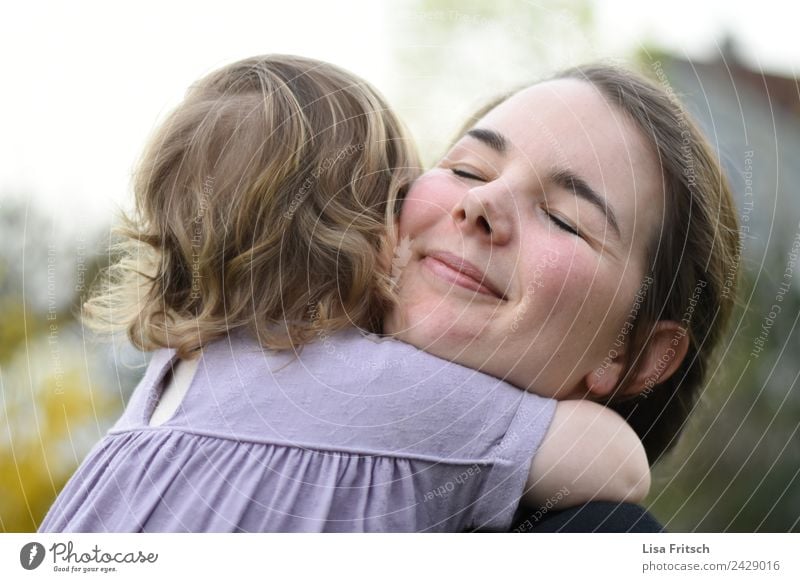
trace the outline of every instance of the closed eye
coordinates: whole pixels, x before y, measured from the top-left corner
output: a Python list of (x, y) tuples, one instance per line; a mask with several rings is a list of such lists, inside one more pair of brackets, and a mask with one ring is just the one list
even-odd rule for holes
[(580, 236), (579, 232), (574, 228), (572, 226), (556, 217), (555, 215), (545, 211), (548, 216), (553, 223), (559, 228), (576, 236)]
[(468, 179), (482, 181), (486, 180), (474, 174), (459, 169), (453, 168), (451, 171), (457, 176)]

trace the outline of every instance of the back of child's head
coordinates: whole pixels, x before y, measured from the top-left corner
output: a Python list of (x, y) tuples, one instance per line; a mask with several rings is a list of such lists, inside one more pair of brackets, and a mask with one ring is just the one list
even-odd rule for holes
[(242, 60), (211, 73), (190, 87), (183, 102), (171, 113), (145, 149), (134, 177), (135, 211), (114, 230), (122, 237), (111, 247), (115, 257), (84, 306), (82, 321), (98, 332), (124, 331), (136, 347), (147, 352), (162, 347), (174, 347), (183, 358), (207, 343), (241, 327), (251, 330), (267, 348), (297, 347), (350, 325), (377, 332), (384, 311), (394, 299), (386, 252), (393, 244), (391, 224), (397, 210), (395, 204), (420, 169), (415, 149), (384, 99), (363, 80), (331, 64), (297, 56), (273, 55)]

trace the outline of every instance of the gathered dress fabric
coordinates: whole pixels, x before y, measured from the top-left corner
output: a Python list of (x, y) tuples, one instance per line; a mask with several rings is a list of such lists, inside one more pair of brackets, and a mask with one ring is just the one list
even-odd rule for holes
[(167, 372), (178, 362), (174, 348), (155, 350), (121, 417), (93, 448), (60, 493), (40, 526), (39, 532), (444, 532), (483, 528), (509, 530), (525, 486), (531, 462), (551, 422), (557, 402), (524, 391), (494, 377), (437, 357), (400, 341), (368, 334), (353, 328), (320, 339), (296, 352), (266, 350), (244, 329), (204, 346), (197, 369), (177, 410), (165, 423), (153, 427), (148, 423), (159, 400)]

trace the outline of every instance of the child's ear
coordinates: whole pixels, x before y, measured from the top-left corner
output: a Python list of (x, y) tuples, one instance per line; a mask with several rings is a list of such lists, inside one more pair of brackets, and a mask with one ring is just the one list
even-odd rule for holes
[[(624, 395), (634, 395), (665, 381), (675, 373), (688, 352), (689, 340), (685, 328), (675, 321), (662, 320), (657, 323), (642, 353), (633, 355), (641, 359), (641, 365), (635, 378), (628, 379)], [(602, 365), (592, 371), (584, 378), (587, 394), (594, 399), (604, 398), (610, 395), (622, 379), (628, 364), (627, 353), (618, 353), (615, 358), (605, 360)]]

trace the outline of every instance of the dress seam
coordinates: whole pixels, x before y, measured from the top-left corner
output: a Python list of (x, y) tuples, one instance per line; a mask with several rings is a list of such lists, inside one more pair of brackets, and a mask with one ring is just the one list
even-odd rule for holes
[(173, 432), (240, 443), (279, 446), (296, 449), (364, 456), (409, 460), (418, 460), (444, 464), (461, 465), (508, 465), (512, 464), (510, 460), (501, 457), (470, 459), (448, 458), (444, 459), (422, 454), (397, 453), (384, 451), (366, 451), (329, 447), (323, 445), (285, 442), (251, 439), (240, 439), (233, 436), (222, 435), (207, 431), (159, 425), (152, 426), (131, 427), (108, 431), (107, 436), (149, 432)]

